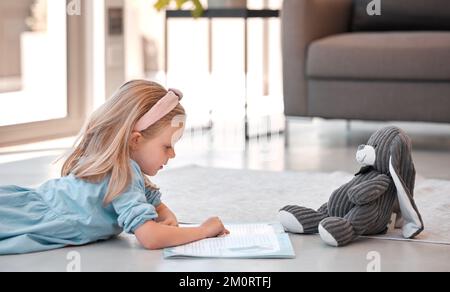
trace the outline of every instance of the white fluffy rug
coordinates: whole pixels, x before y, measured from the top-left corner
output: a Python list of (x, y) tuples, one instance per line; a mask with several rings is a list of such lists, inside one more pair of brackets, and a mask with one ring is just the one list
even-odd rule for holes
[[(156, 176), (153, 180), (161, 189), (164, 201), (177, 215), (180, 222), (191, 223), (201, 222), (205, 219), (212, 216), (219, 216), (224, 222), (264, 222), (277, 220), (277, 211), (282, 207), (289, 204), (295, 204), (313, 208), (317, 208), (327, 201), (333, 190), (352, 179), (352, 174), (341, 172), (329, 173), (307, 172), (277, 172), (207, 168), (192, 166), (183, 168), (165, 171)], [(446, 244), (450, 244), (450, 181), (426, 179), (417, 176), (415, 194), (416, 202), (424, 220), (425, 230), (416, 240)], [(380, 238), (397, 240), (401, 239), (400, 233), (394, 232)]]

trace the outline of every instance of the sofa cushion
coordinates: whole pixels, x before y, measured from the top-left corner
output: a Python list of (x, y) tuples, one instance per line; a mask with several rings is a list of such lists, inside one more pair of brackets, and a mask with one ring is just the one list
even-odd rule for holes
[(371, 16), (367, 13), (368, 4), (373, 0), (353, 0), (353, 14), (351, 27), (352, 31), (365, 31), (408, 30), (450, 30), (450, 9), (449, 0), (380, 0), (381, 6), (381, 15)]
[(307, 66), (306, 70), (308, 78), (328, 78), (393, 80), (417, 80), (450, 81), (450, 32), (388, 32), (384, 33), (352, 33), (337, 35), (321, 39), (312, 43), (308, 49)]

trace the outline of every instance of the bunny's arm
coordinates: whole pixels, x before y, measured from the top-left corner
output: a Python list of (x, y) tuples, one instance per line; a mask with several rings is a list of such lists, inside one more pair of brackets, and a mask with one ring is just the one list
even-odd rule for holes
[(392, 181), (390, 177), (384, 174), (380, 174), (374, 178), (363, 182), (349, 189), (348, 194), (349, 200), (353, 203), (357, 205), (364, 205), (369, 203), (379, 198), (381, 195), (385, 193)]

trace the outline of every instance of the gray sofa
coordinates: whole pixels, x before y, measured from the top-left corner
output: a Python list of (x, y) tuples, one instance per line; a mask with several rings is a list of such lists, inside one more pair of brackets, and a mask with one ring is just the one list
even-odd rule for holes
[[(382, 0), (382, 16), (364, 16), (366, 4), (350, 0), (284, 0), (282, 12), (282, 35), (285, 114), (289, 117), (318, 117), (333, 119), (388, 121), (405, 121), (450, 122), (450, 6), (447, 0)], [(411, 21), (419, 22), (412, 26)]]

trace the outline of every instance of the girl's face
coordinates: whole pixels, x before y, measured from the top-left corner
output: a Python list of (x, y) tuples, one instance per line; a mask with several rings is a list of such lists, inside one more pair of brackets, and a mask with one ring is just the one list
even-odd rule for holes
[(132, 134), (131, 141), (131, 157), (140, 167), (145, 174), (149, 176), (155, 176), (159, 170), (163, 169), (164, 165), (168, 163), (169, 159), (173, 159), (176, 156), (174, 147), (176, 142), (180, 139), (183, 133), (184, 129), (183, 127), (177, 127), (165, 126), (157, 136), (151, 139), (145, 139), (141, 133), (135, 132)]

